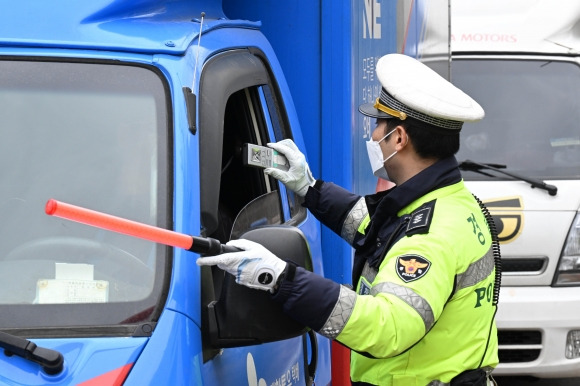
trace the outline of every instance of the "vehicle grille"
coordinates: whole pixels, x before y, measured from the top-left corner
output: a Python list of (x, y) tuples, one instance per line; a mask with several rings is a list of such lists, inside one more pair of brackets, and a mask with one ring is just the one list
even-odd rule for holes
[(502, 260), (502, 272), (507, 273), (540, 274), (543, 272), (546, 266), (548, 261), (548, 257), (537, 257), (519, 258), (515, 258), (503, 257)]
[(498, 330), (498, 339), (499, 349), (498, 354), (500, 363), (515, 363), (530, 362), (536, 360), (540, 354), (542, 346), (542, 335), (541, 331), (529, 330)]

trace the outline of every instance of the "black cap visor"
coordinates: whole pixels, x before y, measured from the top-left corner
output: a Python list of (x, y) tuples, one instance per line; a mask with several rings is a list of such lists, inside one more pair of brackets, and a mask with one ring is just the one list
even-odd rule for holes
[(376, 103), (367, 103), (359, 106), (359, 112), (363, 114), (364, 115), (375, 118), (383, 118), (388, 119), (397, 118), (382, 111), (381, 111), (374, 107)]

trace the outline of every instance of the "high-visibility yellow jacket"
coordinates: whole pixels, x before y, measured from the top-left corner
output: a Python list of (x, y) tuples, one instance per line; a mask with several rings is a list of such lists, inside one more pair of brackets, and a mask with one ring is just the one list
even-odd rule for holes
[(276, 297), (282, 304), (287, 313), (328, 337), (336, 340), (352, 349), (351, 364), (352, 381), (380, 385), (411, 385), (444, 384), (465, 370), (497, 366), (497, 333), (494, 320), (497, 298), (495, 291), (496, 279), (492, 238), (488, 224), (479, 204), (464, 185), (453, 159), (441, 161), (404, 184), (385, 193), (364, 197), (353, 195), (332, 184), (320, 182), (307, 194), (306, 205), (317, 217), (355, 247), (354, 278), (357, 290), (334, 283), (301, 269), (289, 280), (282, 283)]

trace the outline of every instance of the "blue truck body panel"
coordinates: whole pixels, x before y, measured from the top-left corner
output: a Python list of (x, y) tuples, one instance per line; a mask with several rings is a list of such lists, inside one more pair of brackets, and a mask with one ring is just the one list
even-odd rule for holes
[[(374, 72), (375, 61), (385, 54), (399, 52), (421, 59), (431, 59), (430, 63), (445, 77), (449, 79), (449, 31), (448, 0), (384, 1), (354, 0), (346, 2), (327, 1), (313, 2), (305, 0), (272, 4), (265, 0), (254, 1), (249, 4), (231, 0), (224, 0), (224, 12), (230, 17), (259, 21), (262, 25), (261, 29), (274, 47), (287, 79), (301, 124), (310, 166), (315, 177), (334, 182), (360, 194), (373, 193), (377, 186), (377, 179), (371, 174), (365, 144), (370, 137), (374, 122), (358, 113), (358, 106), (377, 98), (380, 91)], [(322, 228), (325, 274), (340, 283), (350, 283), (352, 249), (328, 229)]]
[(65, 369), (58, 375), (48, 375), (39, 370), (38, 365), (16, 356), (0, 361), (0, 384), (17, 385), (68, 385), (83, 382), (99, 376), (106, 372), (114, 370), (125, 365), (134, 363), (139, 356), (148, 338), (136, 338), (119, 340), (119, 338), (86, 338), (73, 340), (51, 339), (33, 340), (44, 347), (60, 351), (66, 358)]
[[(158, 121), (158, 145), (147, 143), (146, 122), (126, 122), (108, 131), (105, 147), (114, 149), (118, 141), (126, 152), (143, 145), (127, 162), (135, 169), (150, 161), (153, 172), (146, 174), (152, 192), (143, 205), (153, 214), (132, 213), (143, 221), (190, 235), (213, 235), (219, 232), (203, 214), (217, 202), (204, 189), (213, 184), (203, 171), (215, 167), (207, 161), (224, 162), (215, 175), (225, 176), (230, 163), (223, 157), (211, 158), (211, 142), (212, 132), (249, 121), (248, 136), (266, 142), (290, 136), (307, 155), (314, 174), (362, 194), (375, 190), (377, 182), (369, 172), (364, 142), (369, 138), (371, 123), (357, 113), (358, 105), (379, 95), (373, 70), (376, 59), (389, 52), (405, 52), (420, 58), (427, 50), (419, 44), (425, 40), (426, 1), (289, 2), (272, 4), (266, 1), (243, 2), (210, 0), (199, 2), (176, 0), (99, 0), (81, 4), (65, 0), (50, 3), (35, 0), (24, 3), (5, 1), (0, 18), (0, 66), (6, 63), (15, 68), (48, 64), (45, 77), (41, 66), (15, 83), (0, 77), (0, 101), (34, 101), (32, 112), (44, 111), (38, 101), (66, 101), (62, 116), (46, 121), (49, 138), (64, 142), (85, 124), (73, 120), (71, 132), (55, 128), (70, 115), (76, 116), (74, 101), (93, 97), (90, 72), (78, 82), (88, 89), (71, 99), (56, 86), (54, 99), (26, 85), (50, 83), (52, 69), (71, 64), (71, 68), (116, 67), (129, 69), (118, 84), (134, 84), (131, 72), (147, 73), (159, 91), (156, 114), (144, 109), (142, 115)], [(316, 334), (317, 350), (304, 334), (268, 342), (216, 348), (208, 343), (208, 284), (221, 282), (194, 264), (199, 254), (176, 248), (140, 246), (142, 265), (152, 270), (158, 302), (128, 318), (96, 326), (87, 321), (65, 325), (56, 314), (47, 319), (58, 325), (44, 324), (42, 317), (23, 327), (17, 321), (0, 324), (0, 330), (32, 340), (37, 346), (59, 351), (64, 357), (64, 370), (51, 376), (38, 365), (14, 355), (0, 357), (0, 384), (19, 385), (174, 384), (209, 385), (248, 384), (287, 385), (306, 384), (309, 364), (317, 354), (316, 385), (331, 384), (331, 343)], [(283, 186), (274, 187), (260, 176), (255, 187), (223, 184), (212, 196), (219, 198), (219, 215), (239, 195), (233, 190), (264, 189), (279, 196), (279, 216), (274, 224), (287, 224), (299, 229), (307, 242), (313, 271), (342, 283), (350, 283), (351, 248), (306, 213)], [(106, 95), (119, 103), (150, 104), (148, 89), (124, 94), (122, 88)], [(88, 194), (77, 180), (68, 199), (97, 207), (106, 191)], [(29, 309), (50, 308), (55, 296), (43, 301), (46, 292), (36, 280), (28, 289), (37, 295), (23, 306)], [(53, 269), (39, 278), (52, 284), (67, 281), (52, 272), (64, 267), (79, 275), (81, 269), (70, 259), (62, 263), (55, 257)], [(40, 213), (43, 199), (50, 199), (49, 189), (34, 202), (0, 192), (1, 210), (16, 199)], [(130, 175), (120, 173), (119, 186), (129, 192), (120, 206), (129, 215), (134, 195)], [(57, 228), (67, 237), (87, 231), (61, 221), (40, 229), (40, 233)], [(88, 181), (99, 180), (101, 171), (123, 169), (124, 164), (103, 165), (94, 169), (81, 169)], [(232, 87), (224, 86), (223, 101), (211, 91), (242, 66), (252, 76), (231, 76)], [(23, 167), (23, 179), (43, 173), (42, 166), (14, 160), (15, 168)], [(0, 283), (0, 310), (19, 310), (19, 304), (6, 301), (11, 291)], [(62, 295), (58, 310), (74, 313), (70, 295)], [(20, 118), (2, 128), (3, 137), (9, 137)], [(46, 219), (17, 217), (24, 227)], [(87, 237), (93, 244), (109, 237), (97, 232)], [(124, 302), (142, 301), (131, 298), (112, 304), (121, 316)], [(233, 132), (222, 134), (224, 155)], [(104, 89), (107, 75), (94, 81), (97, 90)], [(231, 109), (237, 104), (243, 104), (253, 115)], [(166, 187), (155, 187), (164, 173), (168, 173)], [(85, 306), (97, 308), (94, 290)], [(72, 156), (86, 143), (72, 142)], [(47, 160), (62, 156), (45, 148)], [(99, 266), (77, 253), (82, 264)], [(82, 148), (73, 163), (84, 164)], [(69, 180), (65, 178), (58, 185), (64, 193)], [(93, 102), (81, 108), (98, 109), (100, 104)], [(0, 256), (0, 263), (13, 268), (18, 262), (4, 262)], [(267, 116), (261, 124), (254, 118), (261, 113)], [(6, 175), (1, 185), (11, 185), (13, 181)], [(122, 113), (108, 124), (124, 121)], [(128, 130), (136, 130), (132, 137), (121, 137)], [(144, 150), (150, 150), (152, 155), (139, 159)], [(29, 177), (27, 169), (40, 169)], [(120, 238), (119, 246), (132, 243)], [(214, 106), (218, 115), (207, 115)], [(87, 150), (86, 157), (100, 157)], [(84, 285), (94, 286), (92, 276)], [(77, 291), (79, 283), (68, 283)], [(109, 298), (98, 298), (107, 306)]]
[[(206, 31), (217, 25), (231, 24), (236, 25), (237, 21), (222, 20), (224, 17), (219, 0), (203, 2), (203, 6), (192, 2), (176, 1), (157, 1), (153, 0), (135, 1), (120, 0), (114, 1), (97, 1), (80, 4), (68, 1), (62, 1), (57, 4), (34, 0), (27, 3), (25, 8), (5, 5), (3, 15), (2, 34), (0, 41), (3, 46), (51, 47), (120, 51), (131, 52), (165, 53), (177, 55), (183, 54), (199, 32), (199, 24), (192, 19), (198, 19), (202, 11), (207, 14)], [(22, 18), (27, 20), (27, 28), (22, 28)]]
[[(183, 99), (182, 87), (189, 87), (198, 95), (202, 66), (208, 59), (225, 51), (251, 47), (262, 52), (278, 87), (294, 140), (303, 148), (303, 141), (288, 89), (270, 44), (259, 30), (260, 23), (243, 20), (228, 20), (222, 15), (220, 2), (205, 2), (203, 6), (181, 1), (104, 1), (79, 4), (35, 2), (35, 6), (15, 6), (3, 13), (0, 31), (0, 58), (12, 58), (59, 61), (111, 61), (157, 68), (167, 85), (173, 127), (172, 140), (172, 216), (173, 230), (195, 236), (204, 230), (200, 219), (199, 158), (191, 155), (199, 154), (199, 134), (194, 135), (189, 131), (188, 111)], [(197, 254), (175, 248), (165, 304), (158, 320), (149, 327), (154, 331), (147, 337), (47, 338), (33, 340), (40, 346), (57, 350), (64, 356), (64, 369), (57, 375), (48, 375), (36, 364), (15, 356), (0, 360), (2, 384), (75, 384), (85, 382), (97, 382), (127, 365), (127, 372), (117, 380), (126, 384), (235, 384), (252, 375), (269, 384), (281, 382), (305, 383), (305, 355), (308, 351), (300, 337), (258, 345), (224, 349), (210, 361), (202, 358), (202, 307), (200, 293), (200, 271), (195, 262)], [(309, 216), (298, 224), (310, 244), (314, 270), (323, 275), (320, 245), (319, 225)], [(329, 384), (330, 358), (328, 341), (320, 337), (318, 378), (322, 384)], [(22, 19), (26, 15), (27, 27), (22, 29)], [(285, 212), (288, 217), (288, 205), (284, 202)], [(198, 41), (201, 30), (202, 44)], [(201, 12), (205, 13), (202, 25)]]

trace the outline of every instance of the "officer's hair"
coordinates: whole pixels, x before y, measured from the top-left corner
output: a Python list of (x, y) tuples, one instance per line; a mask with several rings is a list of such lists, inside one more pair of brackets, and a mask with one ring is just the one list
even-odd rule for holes
[(441, 159), (449, 157), (457, 153), (459, 149), (460, 143), (459, 132), (452, 130), (439, 128), (435, 126), (408, 117), (404, 121), (396, 118), (387, 120), (387, 133), (394, 129), (395, 127), (400, 125), (404, 127), (412, 143), (415, 150), (420, 157), (425, 158), (432, 158)]

